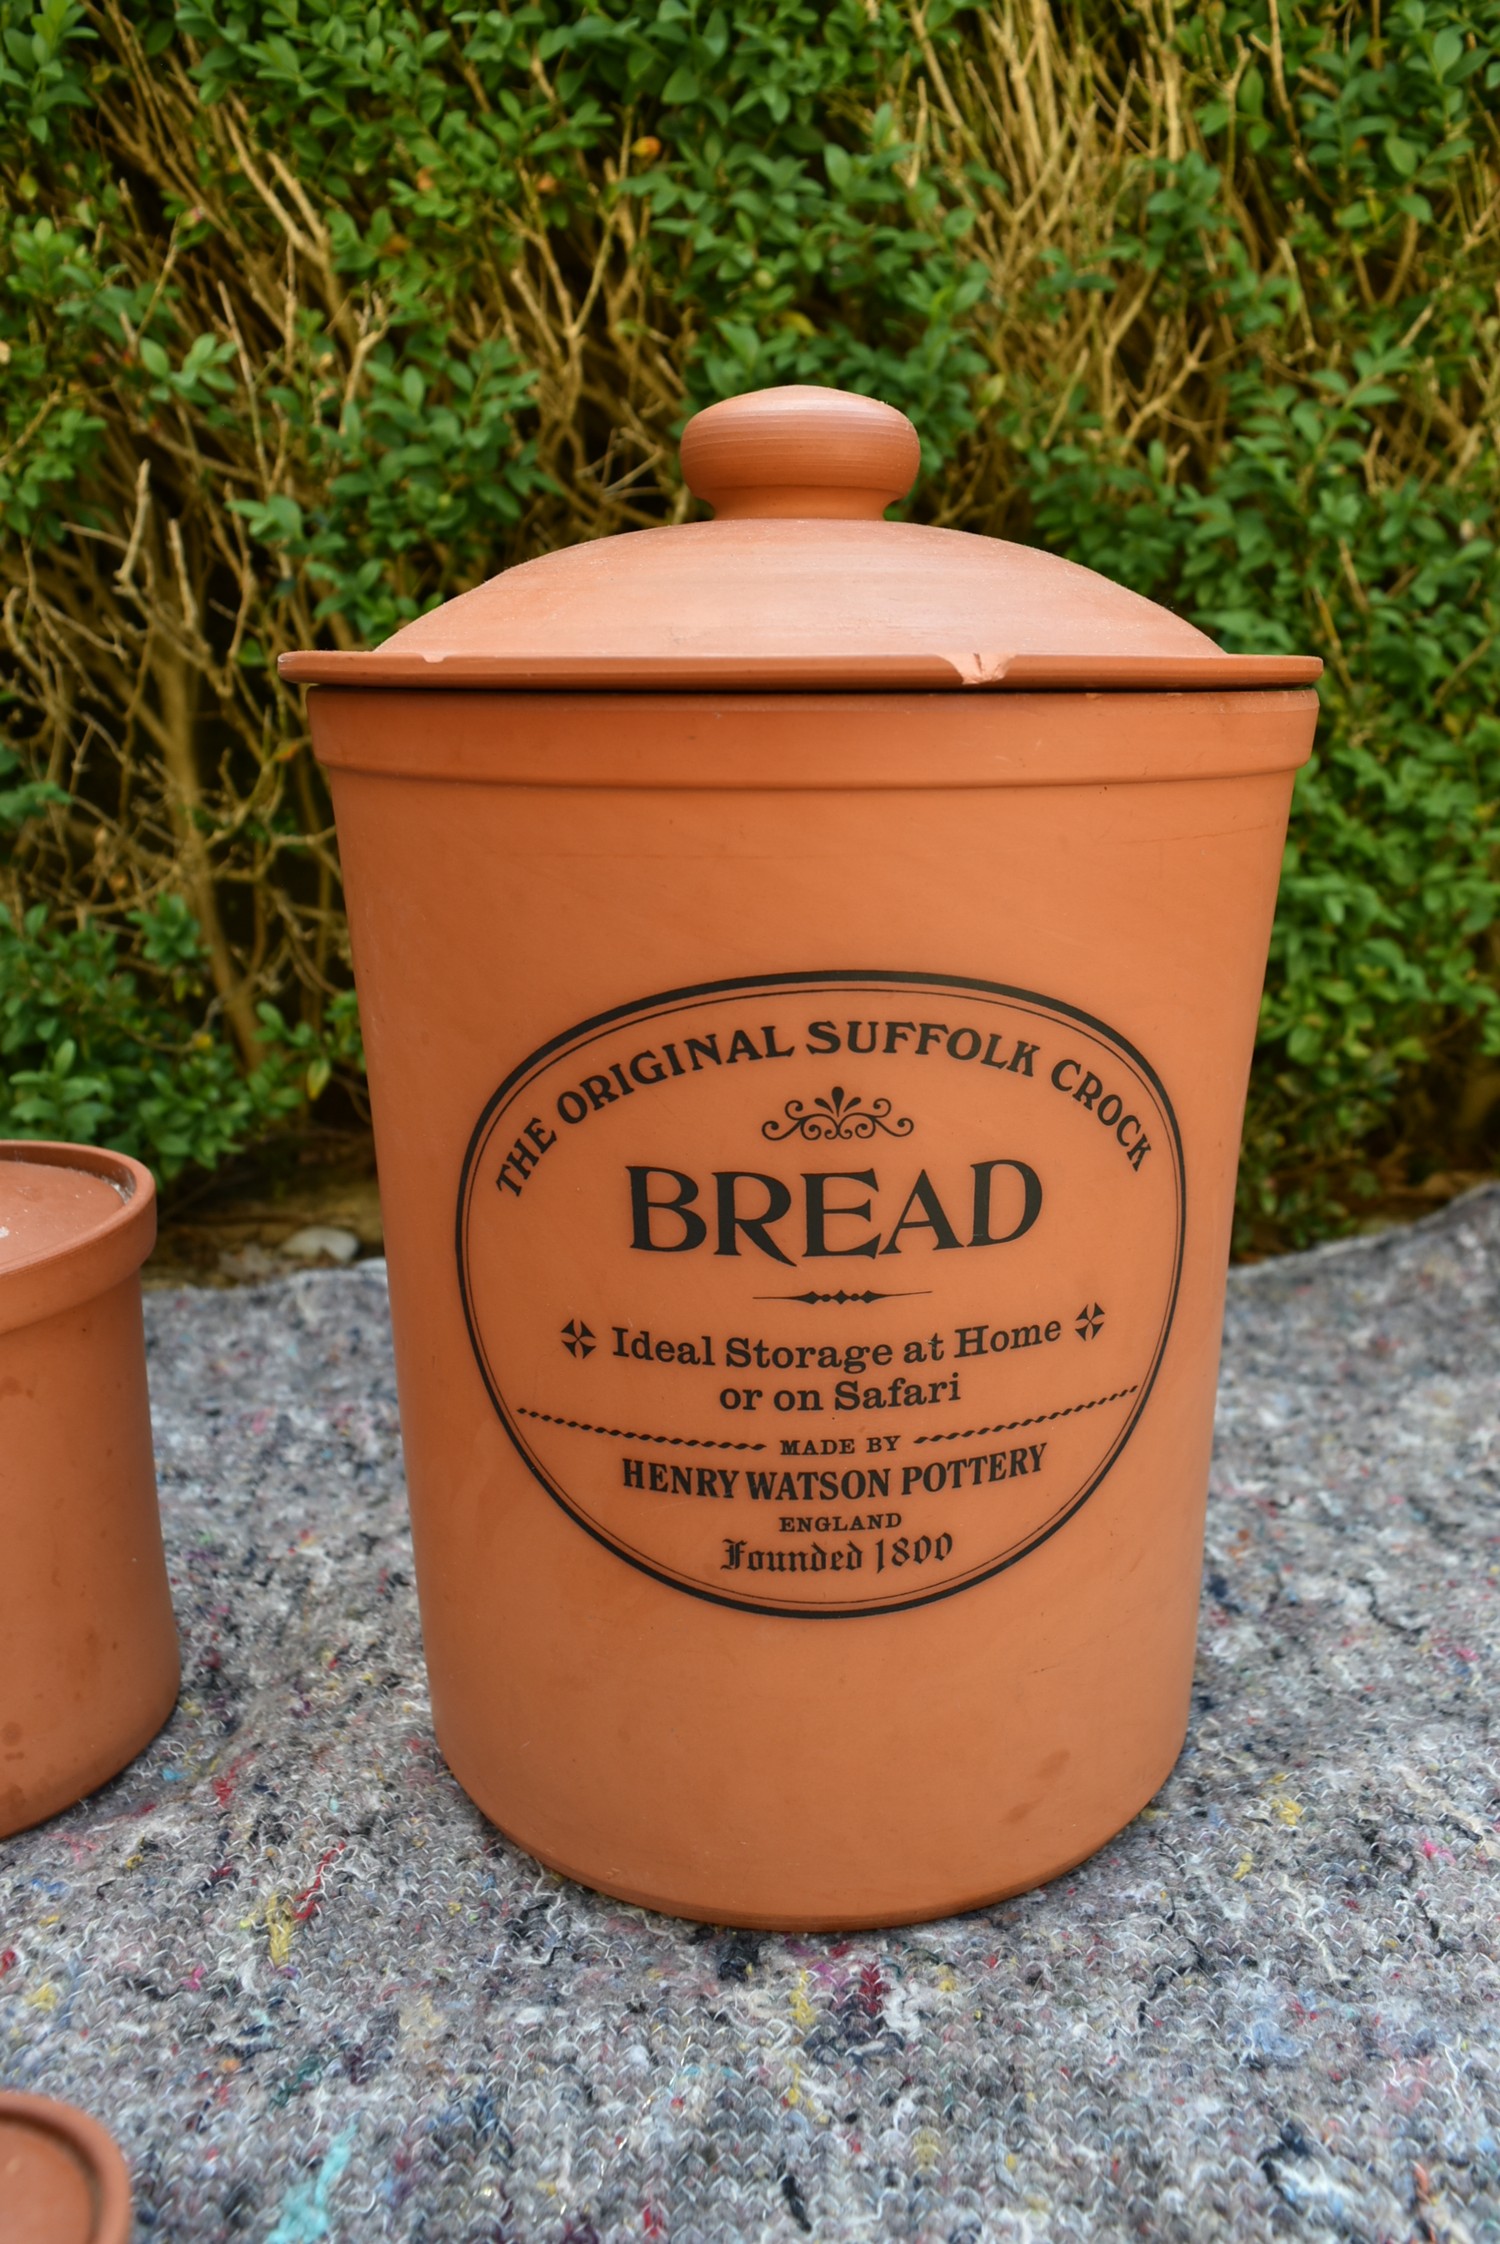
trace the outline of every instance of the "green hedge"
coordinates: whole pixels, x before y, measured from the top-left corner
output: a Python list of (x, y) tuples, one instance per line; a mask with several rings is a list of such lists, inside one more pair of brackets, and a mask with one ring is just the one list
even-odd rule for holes
[(0, 922), (0, 1131), (87, 1130), (175, 1169), (210, 1164), (358, 1074), (332, 831), (298, 703), (273, 675), (284, 646), (364, 643), (503, 564), (563, 541), (684, 515), (674, 437), (696, 404), (769, 381), (820, 380), (881, 393), (913, 414), (925, 442), (914, 516), (1048, 544), (1172, 604), (1235, 649), (1312, 649), (1328, 662), (1318, 756), (1300, 787), (1247, 1124), (1241, 1237), (1268, 1246), (1339, 1228), (1379, 1183), (1482, 1157), (1500, 1099), (1494, 815), (1500, 766), (1496, 426), (1500, 411), (1500, 0), (1162, 5), (763, 0), (437, 7), (333, 0), (135, 0), (133, 5), (0, 1), (0, 518), (4, 518)]

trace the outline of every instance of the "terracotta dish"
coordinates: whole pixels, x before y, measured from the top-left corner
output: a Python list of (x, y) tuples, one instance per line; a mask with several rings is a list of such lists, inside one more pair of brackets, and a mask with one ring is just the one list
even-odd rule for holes
[(4, 2244), (128, 2244), (131, 2219), (131, 2192), (128, 2172), (118, 2146), (99, 2123), (68, 2104), (35, 2095), (0, 2092), (0, 2237)]

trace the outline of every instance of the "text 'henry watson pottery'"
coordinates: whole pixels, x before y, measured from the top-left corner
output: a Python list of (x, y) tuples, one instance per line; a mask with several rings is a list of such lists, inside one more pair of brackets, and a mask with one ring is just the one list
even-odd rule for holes
[(1233, 657), (1153, 603), (1047, 553), (882, 518), (917, 473), (917, 437), (899, 412), (848, 394), (789, 388), (722, 402), (689, 424), (683, 471), (716, 520), (601, 540), (526, 563), (410, 624), (377, 652), (293, 655), (334, 792), (370, 1071), (423, 1621), (438, 1739), (456, 1775), (494, 1822), (547, 1863), (619, 1896), (689, 1916), (762, 1926), (859, 1927), (960, 1910), (1046, 1879), (1095, 1850), (1161, 1785), (1185, 1735), (1224, 1275), (1240, 1120), (1291, 785), (1312, 741), (1314, 660)]
[(172, 1710), (179, 1678), (178, 1650), (159, 1525), (149, 1413), (139, 1271), (155, 1240), (156, 1202), (150, 1171), (123, 1155), (89, 1146), (0, 1141), (0, 1836), (41, 1821), (112, 1777), (156, 1734)]

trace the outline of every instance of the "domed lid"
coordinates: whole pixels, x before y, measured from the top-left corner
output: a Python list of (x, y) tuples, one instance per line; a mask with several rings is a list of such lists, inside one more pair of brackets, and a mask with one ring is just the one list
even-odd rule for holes
[(33, 2094), (0, 2092), (0, 2234), (7, 2244), (128, 2244), (131, 2193), (128, 2172), (118, 2147), (100, 2124), (69, 2105)]
[(281, 675), (295, 682), (394, 686), (668, 688), (1240, 687), (1310, 684), (1322, 667), (1314, 657), (1229, 656), (1196, 627), (1103, 576), (1047, 552), (983, 536), (884, 519), (884, 509), (910, 489), (920, 462), (917, 431), (895, 408), (854, 393), (791, 385), (726, 399), (693, 417), (683, 434), (681, 459), (688, 488), (715, 509), (713, 520), (601, 538), (520, 564), (416, 619), (371, 653), (307, 651), (281, 657)]

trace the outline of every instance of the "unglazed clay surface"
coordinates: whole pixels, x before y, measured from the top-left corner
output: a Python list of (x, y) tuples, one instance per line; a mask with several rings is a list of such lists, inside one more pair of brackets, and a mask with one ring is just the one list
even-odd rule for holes
[(15, 1159), (0, 1159), (0, 1272), (67, 1247), (119, 1214), (123, 1195), (119, 1182), (79, 1168)]
[(1053, 553), (972, 534), (883, 519), (885, 507), (907, 492), (921, 459), (917, 431), (897, 410), (865, 396), (793, 385), (722, 400), (690, 420), (681, 443), (685, 480), (716, 518), (596, 540), (528, 560), (409, 622), (378, 650), (307, 650), (280, 658), (283, 677), (302, 682), (438, 685), (770, 686), (995, 688), (1003, 685), (1111, 687), (1310, 683), (1322, 664), (1297, 656), (1227, 656), (1197, 627), (1131, 590)]
[[(1311, 735), (1311, 696), (1035, 697), (452, 697), (320, 694), (315, 737), (332, 770), (371, 1074), (424, 1622), (438, 1734), (450, 1764), (494, 1821), (548, 1862), (633, 1900), (725, 1922), (849, 1927), (953, 1910), (1055, 1875), (1117, 1829), (1164, 1778), (1183, 1737), (1217, 1336), (1239, 1122), (1292, 775)], [(776, 1712), (879, 1703), (871, 1726)]]
[(44, 2097), (0, 2089), (0, 2237), (4, 2244), (129, 2244), (131, 2197), (128, 2172), (118, 2146), (100, 2123), (75, 2107)]
[(382, 1180), (416, 1552), (437, 1733), (450, 1765), (490, 1817), (545, 1862), (630, 1901), (741, 1926), (854, 1927), (963, 1909), (1059, 1874), (1117, 1830), (1162, 1780), (1181, 1744), (1236, 1145), (1293, 774), (1311, 746), (1312, 694), (1224, 690), (1310, 679), (1309, 661), (1227, 656), (1182, 618), (1054, 554), (882, 518), (918, 470), (917, 432), (878, 400), (793, 386), (720, 401), (684, 432), (684, 477), (717, 517), (541, 556), (405, 626), (385, 648), (284, 657), (283, 675), (313, 682), (313, 743), (332, 776)]
[(150, 1432), (138, 1270), (156, 1234), (154, 1190), (148, 1170), (122, 1156), (90, 1147), (0, 1144), (0, 1552), (0, 1835), (43, 1819), (111, 1776), (158, 1730), (174, 1702), (178, 1672), (176, 1639), (161, 1547)]

